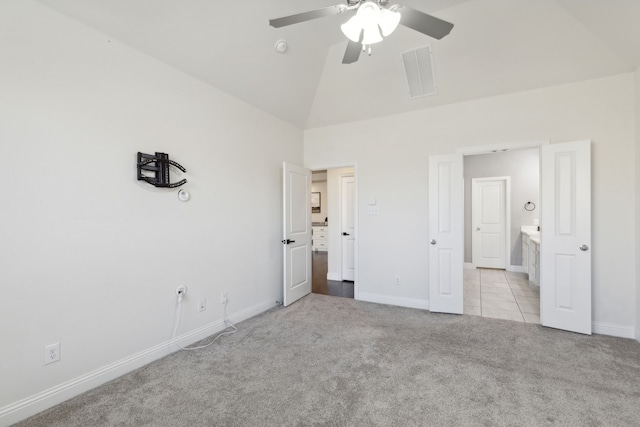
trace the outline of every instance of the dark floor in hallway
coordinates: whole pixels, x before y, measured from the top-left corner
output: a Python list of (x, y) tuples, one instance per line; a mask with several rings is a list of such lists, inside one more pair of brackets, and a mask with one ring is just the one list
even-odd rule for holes
[(344, 281), (337, 281), (327, 280), (328, 262), (328, 253), (320, 251), (312, 251), (312, 292), (315, 293), (333, 296), (352, 298), (354, 298), (354, 282)]

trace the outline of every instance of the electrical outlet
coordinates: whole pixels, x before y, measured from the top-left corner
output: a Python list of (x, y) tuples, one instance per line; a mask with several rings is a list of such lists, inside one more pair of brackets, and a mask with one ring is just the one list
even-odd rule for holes
[(198, 302), (198, 310), (201, 312), (206, 310), (206, 299), (200, 299)]
[(60, 360), (60, 343), (56, 343), (49, 345), (45, 346), (44, 359), (44, 363), (45, 365), (56, 362)]
[(227, 294), (226, 292), (222, 292), (221, 295), (221, 304), (224, 305), (227, 303)]
[(400, 285), (400, 277), (401, 276), (397, 275), (395, 277), (395, 285)]

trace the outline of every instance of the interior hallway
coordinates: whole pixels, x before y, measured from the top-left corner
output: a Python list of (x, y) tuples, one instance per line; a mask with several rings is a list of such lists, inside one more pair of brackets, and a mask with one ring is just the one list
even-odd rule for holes
[(320, 251), (312, 251), (312, 293), (349, 298), (354, 298), (354, 282), (344, 281), (335, 281), (327, 280), (328, 262), (328, 252)]
[(464, 268), (464, 314), (540, 324), (540, 296), (539, 287), (529, 282), (527, 274), (491, 269), (470, 269)]

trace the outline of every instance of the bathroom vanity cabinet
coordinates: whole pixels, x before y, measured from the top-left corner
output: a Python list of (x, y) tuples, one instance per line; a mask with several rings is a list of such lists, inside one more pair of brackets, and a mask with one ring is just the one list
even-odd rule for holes
[(539, 285), (539, 270), (540, 248), (540, 232), (538, 231), (536, 226), (521, 226), (522, 244), (522, 264), (524, 272), (528, 274), (530, 281), (538, 285)]

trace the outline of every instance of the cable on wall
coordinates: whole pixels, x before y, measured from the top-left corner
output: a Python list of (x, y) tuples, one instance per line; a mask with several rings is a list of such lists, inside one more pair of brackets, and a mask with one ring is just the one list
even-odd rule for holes
[[(226, 328), (231, 328), (231, 330), (225, 331), (219, 334), (211, 341), (206, 344), (193, 347), (183, 347), (177, 342), (174, 343), (182, 350), (195, 350), (207, 348), (223, 336), (233, 334), (239, 331), (237, 327), (229, 321), (227, 314), (227, 300), (225, 299), (223, 306), (223, 317)], [(181, 303), (185, 292), (177, 292), (177, 298), (176, 309), (174, 319), (174, 326), (171, 339), (172, 343), (175, 338), (179, 326), (181, 314)]]

